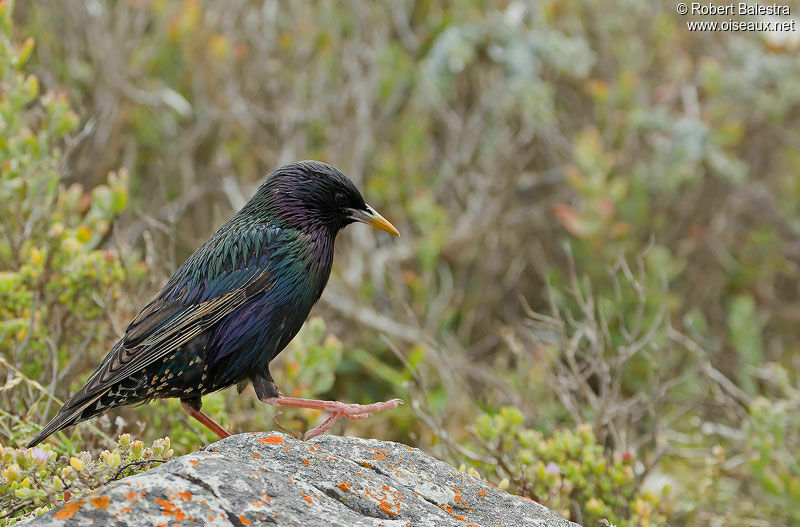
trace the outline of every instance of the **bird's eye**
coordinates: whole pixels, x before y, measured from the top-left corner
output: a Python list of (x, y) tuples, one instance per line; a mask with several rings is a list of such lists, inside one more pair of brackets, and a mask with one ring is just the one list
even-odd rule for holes
[(336, 193), (334, 199), (337, 206), (343, 206), (347, 203), (347, 199), (344, 193)]

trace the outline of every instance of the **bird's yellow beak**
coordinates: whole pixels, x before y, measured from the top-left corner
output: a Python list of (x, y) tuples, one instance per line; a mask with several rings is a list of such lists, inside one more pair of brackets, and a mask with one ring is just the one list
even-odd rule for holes
[(366, 210), (350, 209), (350, 213), (349, 217), (355, 221), (361, 222), (383, 231), (399, 236), (399, 231), (386, 219), (371, 207), (367, 204)]

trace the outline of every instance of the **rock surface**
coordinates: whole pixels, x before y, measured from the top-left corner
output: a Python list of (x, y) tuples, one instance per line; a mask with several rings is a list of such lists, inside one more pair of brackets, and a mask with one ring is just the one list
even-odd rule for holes
[(534, 526), (563, 527), (576, 526), (533, 501), (507, 493), (465, 474), (417, 449), (396, 443), (326, 435), (304, 442), (280, 432), (235, 435), (210, 445), (205, 449), (176, 459), (147, 472), (112, 483), (96, 493), (68, 503), (33, 520), (29, 525), (81, 526), (85, 525), (152, 526), (192, 525), (227, 526), (267, 525), (316, 527), (495, 526)]

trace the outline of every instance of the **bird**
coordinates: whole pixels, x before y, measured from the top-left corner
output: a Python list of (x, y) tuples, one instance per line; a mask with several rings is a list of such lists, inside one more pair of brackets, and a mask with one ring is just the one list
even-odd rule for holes
[(319, 161), (300, 161), (277, 168), (264, 179), (250, 200), (184, 261), (153, 299), (145, 305), (84, 384), (27, 445), (33, 447), (52, 434), (119, 406), (140, 404), (163, 398), (179, 398), (185, 412), (223, 439), (231, 434), (201, 410), (202, 396), (237, 384), (240, 392), (251, 383), (259, 400), (271, 405), (318, 409), (331, 414), (322, 424), (304, 434), (306, 439), (326, 432), (339, 418), (365, 418), (377, 411), (395, 408), (404, 401), (395, 399), (365, 405), (282, 396), (271, 375), (269, 365), (299, 331), (312, 308), (322, 294), (331, 273), (337, 233), (351, 223), (360, 222), (398, 236), (398, 229), (366, 203), (354, 183), (335, 167)]

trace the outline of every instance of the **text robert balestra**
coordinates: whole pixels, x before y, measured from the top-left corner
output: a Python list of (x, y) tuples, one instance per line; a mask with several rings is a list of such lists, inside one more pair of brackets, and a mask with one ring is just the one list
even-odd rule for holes
[(692, 2), (690, 5), (689, 14), (694, 15), (791, 15), (790, 7), (786, 5), (751, 3), (744, 2), (724, 4)]

